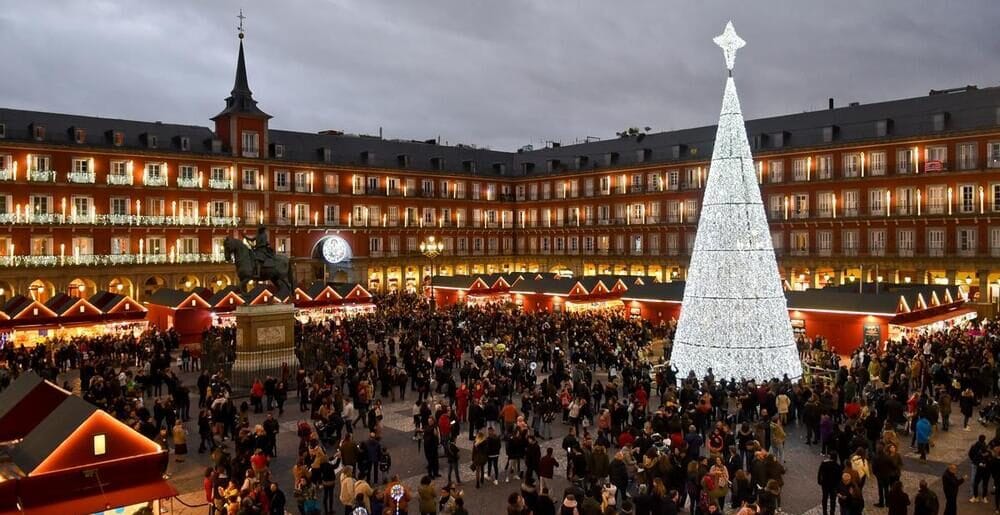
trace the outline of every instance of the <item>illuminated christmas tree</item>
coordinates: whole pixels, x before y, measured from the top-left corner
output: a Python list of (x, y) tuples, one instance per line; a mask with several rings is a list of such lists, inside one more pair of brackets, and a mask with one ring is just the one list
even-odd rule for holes
[(701, 379), (710, 367), (716, 379), (727, 378), (766, 380), (787, 374), (792, 380), (801, 377), (802, 370), (791, 326), (741, 109), (732, 74), (736, 50), (746, 45), (729, 22), (723, 34), (713, 39), (723, 50), (729, 75), (726, 85), (694, 248), (692, 254), (671, 360), (683, 378), (692, 370)]

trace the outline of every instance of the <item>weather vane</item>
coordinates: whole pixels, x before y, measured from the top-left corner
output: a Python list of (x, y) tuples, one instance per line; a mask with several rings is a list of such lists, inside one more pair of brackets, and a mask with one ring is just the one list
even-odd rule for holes
[(244, 37), (244, 19), (246, 18), (243, 14), (243, 12), (241, 8), (238, 17), (239, 21), (238, 32), (238, 37), (243, 40)]
[(723, 50), (727, 68), (731, 76), (734, 65), (736, 51), (746, 45), (745, 41), (737, 35), (731, 21), (729, 21), (726, 26), (724, 32), (720, 35), (713, 39), (714, 43), (719, 46)]

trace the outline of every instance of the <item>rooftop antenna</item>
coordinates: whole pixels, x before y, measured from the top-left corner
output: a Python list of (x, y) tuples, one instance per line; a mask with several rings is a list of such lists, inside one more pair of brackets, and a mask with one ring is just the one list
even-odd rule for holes
[(245, 31), (244, 28), (244, 21), (246, 17), (242, 14), (244, 13), (241, 8), (237, 17), (239, 20), (238, 31), (238, 35), (239, 39), (243, 39)]

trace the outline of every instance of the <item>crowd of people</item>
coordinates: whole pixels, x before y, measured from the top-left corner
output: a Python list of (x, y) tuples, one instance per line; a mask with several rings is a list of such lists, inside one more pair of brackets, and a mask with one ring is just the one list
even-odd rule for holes
[[(989, 482), (1000, 483), (1000, 433), (981, 436), (969, 451), (969, 474), (950, 466), (942, 475), (943, 501), (925, 484), (908, 493), (901, 482), (907, 449), (924, 461), (937, 432), (959, 429), (949, 423), (953, 408), (967, 431), (977, 405), (996, 394), (1000, 327), (991, 321), (973, 330), (955, 328), (888, 343), (865, 343), (841, 364), (829, 357), (821, 339), (799, 342), (804, 356), (836, 372), (795, 381), (785, 378), (759, 383), (733, 378), (699, 377), (666, 366), (673, 324), (659, 326), (613, 314), (524, 313), (508, 305), (431, 310), (415, 295), (377, 299), (378, 312), (345, 321), (316, 321), (296, 326), (296, 345), (303, 367), (255, 380), (245, 400), (235, 394), (223, 371), (202, 366), (200, 355), (178, 350), (176, 334), (161, 331), (50, 341), (32, 348), (4, 348), (0, 387), (20, 370), (33, 369), (55, 381), (61, 371), (79, 369), (81, 395), (171, 451), (178, 462), (187, 454), (188, 427), (198, 431), (200, 453), (209, 453), (212, 465), (204, 473), (205, 501), (214, 513), (281, 513), (293, 507), (305, 515), (363, 508), (369, 513), (409, 513), (411, 501), (421, 513), (467, 514), (462, 479), (478, 488), (512, 488), (506, 507), (508, 514), (635, 514), (773, 514), (781, 511), (785, 473), (785, 441), (794, 434), (824, 456), (816, 474), (823, 514), (861, 515), (867, 506), (887, 506), (892, 513), (956, 513), (959, 487), (968, 479), (971, 502), (989, 502)], [(426, 461), (426, 475), (414, 491), (393, 473), (392, 449), (383, 439), (384, 402), (412, 401), (413, 440)], [(271, 470), (278, 453), (279, 419), (297, 403), (297, 453), (280, 462), (292, 465), (293, 484), (283, 486)], [(224, 353), (233, 351), (233, 330), (214, 329), (204, 335)], [(566, 477), (569, 486), (556, 493), (554, 478)], [(199, 372), (190, 387), (181, 378), (184, 372)], [(189, 407), (196, 392), (198, 407), (193, 418)], [(652, 349), (665, 341), (663, 358)], [(1000, 495), (991, 500), (1000, 513)], [(285, 408), (291, 394), (298, 402)]]

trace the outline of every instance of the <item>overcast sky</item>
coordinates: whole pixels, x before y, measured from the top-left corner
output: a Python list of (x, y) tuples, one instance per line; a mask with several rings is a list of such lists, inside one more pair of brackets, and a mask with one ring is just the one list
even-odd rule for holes
[(725, 74), (721, 51), (711, 42), (730, 18), (748, 45), (738, 53), (735, 73), (746, 118), (780, 115), (824, 108), (830, 96), (840, 105), (918, 96), (937, 89), (976, 84), (983, 88), (1000, 82), (1000, 0), (677, 1), (587, 0), (172, 0), (168, 1), (92, 0), (4, 0), (0, 15), (0, 47), (5, 68), (0, 83), (0, 106), (6, 107), (209, 126), (232, 87), (237, 50), (236, 27), (239, 7), (245, 11), (247, 64), (250, 85), (261, 108), (274, 116), (271, 127), (304, 131), (331, 129), (373, 134), (382, 126), (386, 136), (476, 144), (509, 150), (550, 139), (568, 144), (588, 136), (607, 138), (627, 126), (649, 126), (658, 131), (713, 124), (717, 121)]

